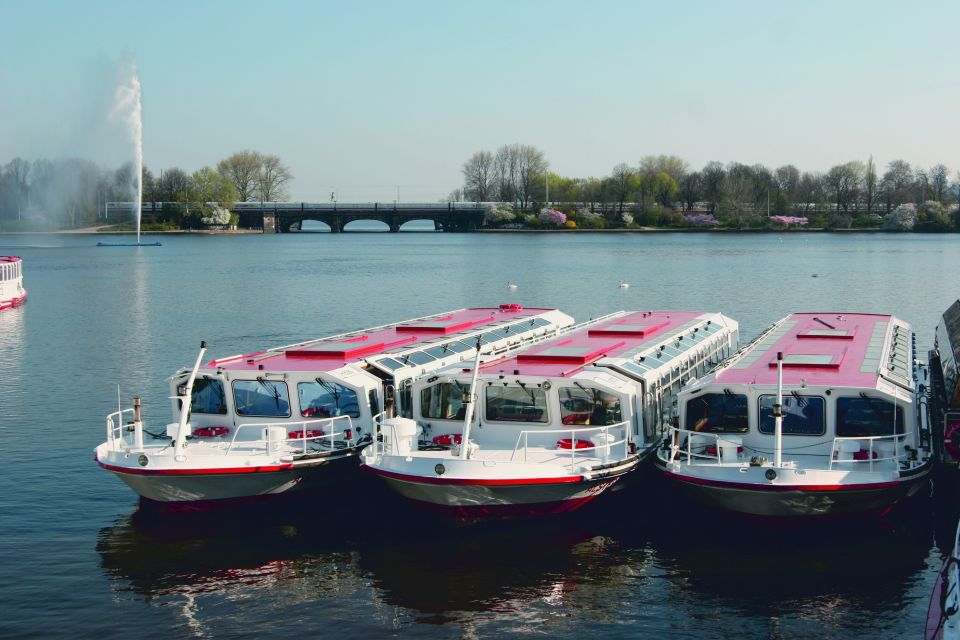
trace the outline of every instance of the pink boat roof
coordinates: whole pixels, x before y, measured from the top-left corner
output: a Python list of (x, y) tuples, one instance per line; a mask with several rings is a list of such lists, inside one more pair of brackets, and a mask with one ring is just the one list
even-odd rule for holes
[(348, 364), (363, 361), (378, 355), (401, 351), (445, 337), (452, 338), (491, 326), (539, 316), (555, 310), (538, 308), (524, 308), (516, 303), (493, 308), (469, 308), (342, 335), (259, 352), (210, 361), (205, 367), (236, 371), (248, 370), (321, 372), (336, 370)]
[(0, 262), (7, 262), (11, 263), (20, 262), (23, 260), (17, 256), (0, 256)]
[(777, 353), (783, 353), (783, 382), (792, 385), (804, 383), (809, 386), (876, 388), (879, 378), (885, 378), (910, 389), (912, 377), (912, 335), (909, 325), (890, 315), (835, 313), (796, 313), (785, 318), (740, 357), (716, 375), (714, 382), (718, 384), (752, 384), (777, 386)]
[(551, 378), (571, 376), (590, 364), (605, 357), (616, 357), (641, 346), (661, 339), (675, 329), (702, 315), (698, 312), (649, 311), (645, 312), (631, 312), (539, 344), (509, 358), (489, 362), (481, 364), (481, 374), (504, 374)]

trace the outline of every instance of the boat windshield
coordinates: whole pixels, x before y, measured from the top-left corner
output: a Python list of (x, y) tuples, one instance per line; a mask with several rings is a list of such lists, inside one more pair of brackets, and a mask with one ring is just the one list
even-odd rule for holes
[(573, 387), (563, 387), (558, 389), (560, 401), (561, 422), (566, 425), (582, 425), (603, 426), (622, 422), (620, 400), (617, 396), (595, 388), (577, 385)]
[(360, 410), (356, 392), (352, 389), (336, 383), (318, 378), (314, 381), (298, 383), (297, 387), (301, 417), (329, 417), (345, 415), (355, 418), (360, 417)]
[(746, 433), (748, 429), (748, 404), (746, 395), (730, 393), (708, 393), (689, 399), (686, 405), (686, 429), (714, 433)]
[(469, 393), (470, 385), (454, 381), (435, 384), (421, 390), (421, 414), (423, 418), (438, 419), (464, 420), (466, 406), (463, 399)]
[(191, 413), (202, 414), (227, 414), (223, 385), (219, 379), (200, 377), (194, 380), (191, 396)]
[(548, 422), (546, 395), (544, 390), (531, 384), (524, 385), (490, 386), (486, 387), (486, 419), (492, 421), (527, 422), (535, 422), (544, 423)]
[(234, 400), (237, 415), (261, 416), (270, 417), (290, 417), (288, 389), (286, 383), (259, 378), (255, 380), (234, 380), (233, 385)]
[[(820, 397), (795, 395), (791, 394), (782, 397), (782, 435), (825, 435), (825, 426), (824, 399)], [(762, 395), (759, 399), (759, 432), (766, 434), (775, 434), (774, 406), (776, 402), (777, 395)]]
[(900, 434), (904, 433), (904, 415), (902, 406), (895, 406), (889, 401), (864, 395), (859, 397), (838, 397), (836, 401), (836, 437), (865, 437), (894, 435), (894, 409), (896, 409), (896, 424), (895, 433)]

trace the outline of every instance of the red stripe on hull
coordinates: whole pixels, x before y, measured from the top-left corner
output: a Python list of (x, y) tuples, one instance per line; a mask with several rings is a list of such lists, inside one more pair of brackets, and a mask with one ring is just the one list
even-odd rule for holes
[(363, 467), (378, 475), (398, 480), (421, 484), (452, 485), (483, 486), (518, 486), (574, 483), (582, 481), (582, 476), (567, 476), (551, 478), (523, 478), (501, 479), (475, 479), (457, 478), (427, 477), (404, 474), (373, 468), (366, 465)]
[(294, 468), (292, 464), (273, 465), (249, 467), (192, 469), (150, 469), (121, 467), (107, 464), (98, 460), (97, 463), (103, 468), (113, 472), (134, 475), (157, 476), (179, 476), (202, 475), (231, 475), (255, 473), (266, 473), (290, 470)]

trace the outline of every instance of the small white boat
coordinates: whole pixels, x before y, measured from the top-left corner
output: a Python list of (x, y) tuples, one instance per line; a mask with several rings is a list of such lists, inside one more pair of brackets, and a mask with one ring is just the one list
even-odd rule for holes
[(925, 640), (960, 640), (960, 524), (954, 538), (953, 547), (942, 566), (930, 599), (924, 637)]
[(21, 305), (26, 301), (28, 294), (27, 290), (23, 287), (22, 259), (16, 256), (0, 256), (0, 311)]
[(739, 513), (763, 516), (806, 516), (886, 511), (921, 488), (934, 464), (927, 413), (928, 370), (915, 360), (914, 335), (908, 324), (890, 315), (818, 313), (796, 313), (778, 322), (710, 376), (687, 387), (679, 396), (679, 423), (658, 453), (658, 465), (690, 496), (707, 505)]
[(505, 357), (479, 349), (473, 366), (455, 365), (426, 376), (412, 384), (414, 418), (387, 418), (378, 422), (374, 444), (362, 453), (362, 464), (402, 495), (420, 505), (453, 516), (466, 518), (545, 514), (576, 510), (608, 489), (650, 457), (662, 440), (673, 402), (684, 380), (702, 374), (735, 351), (738, 333), (736, 322), (719, 314), (690, 312), (620, 312), (567, 329), (555, 338)]
[(386, 409), (401, 416), (412, 415), (411, 383), (434, 370), (469, 359), (477, 339), (491, 352), (501, 354), (548, 337), (574, 322), (568, 315), (549, 309), (525, 309), (516, 303), (495, 308), (464, 309), (365, 330), (202, 363), (205, 344), (193, 368), (180, 370), (171, 379), (171, 409), (175, 422), (153, 430), (142, 419), (139, 398), (127, 409), (120, 408), (106, 418), (106, 440), (95, 449), (95, 459), (101, 467), (114, 473), (142, 497), (150, 501), (196, 505), (208, 502), (275, 494), (334, 480), (334, 469), (357, 471), (356, 456), (371, 441), (372, 417)]

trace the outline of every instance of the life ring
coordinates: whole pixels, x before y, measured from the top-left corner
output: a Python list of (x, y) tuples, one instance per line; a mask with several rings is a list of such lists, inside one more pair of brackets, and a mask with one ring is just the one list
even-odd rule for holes
[(218, 437), (223, 436), (229, 433), (230, 429), (225, 426), (209, 426), (205, 427), (200, 427), (193, 430), (192, 435), (195, 437)]
[(955, 459), (960, 460), (960, 421), (948, 422), (944, 435), (944, 445), (947, 452)]
[[(557, 448), (562, 449), (570, 449), (574, 448), (573, 442), (573, 438), (559, 439), (556, 444)], [(594, 448), (594, 444), (588, 440), (582, 439), (576, 439), (576, 449)]]
[(444, 435), (439, 435), (432, 438), (432, 442), (436, 445), (448, 447), (455, 443), (460, 445), (462, 442), (462, 434), (442, 434)]
[(308, 439), (317, 438), (321, 437), (325, 435), (323, 431), (317, 430), (308, 430), (305, 432), (302, 430), (296, 430), (288, 433), (288, 439)]

